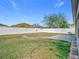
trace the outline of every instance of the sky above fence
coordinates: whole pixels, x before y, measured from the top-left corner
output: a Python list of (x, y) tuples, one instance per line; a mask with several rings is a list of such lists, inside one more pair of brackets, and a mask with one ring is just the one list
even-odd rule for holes
[(73, 23), (72, 16), (71, 1), (69, 0), (0, 0), (0, 23), (2, 23), (10, 25), (18, 23), (26, 22), (27, 23), (32, 24), (36, 23), (41, 24), (44, 18), (44, 16), (49, 15), (55, 13), (65, 13), (68, 21), (69, 23)]

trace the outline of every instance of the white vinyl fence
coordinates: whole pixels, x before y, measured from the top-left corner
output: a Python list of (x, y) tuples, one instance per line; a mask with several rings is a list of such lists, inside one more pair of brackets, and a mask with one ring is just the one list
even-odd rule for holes
[(10, 27), (0, 27), (0, 35), (13, 34), (18, 34), (29, 33), (42, 32), (57, 33), (69, 33), (70, 32), (74, 34), (75, 33), (75, 29), (73, 28), (22, 28)]

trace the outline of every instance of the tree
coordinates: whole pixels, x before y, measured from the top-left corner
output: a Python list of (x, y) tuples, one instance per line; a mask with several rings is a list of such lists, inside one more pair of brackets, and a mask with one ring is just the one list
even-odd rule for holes
[(38, 24), (33, 24), (33, 27), (36, 28), (42, 28), (42, 26)]
[(52, 14), (54, 15), (49, 15), (44, 17), (44, 23), (50, 28), (68, 28), (69, 26), (67, 21), (65, 20), (67, 20), (64, 14)]

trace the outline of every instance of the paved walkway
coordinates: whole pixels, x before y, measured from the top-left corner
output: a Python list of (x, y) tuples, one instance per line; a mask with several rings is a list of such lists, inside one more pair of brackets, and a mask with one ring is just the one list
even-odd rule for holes
[(70, 53), (68, 59), (78, 59), (78, 53), (77, 46), (76, 42), (72, 42), (71, 44)]
[(75, 41), (75, 35), (70, 35), (66, 34), (68, 35), (58, 35), (50, 37), (48, 37), (48, 39), (52, 39), (59, 40), (69, 41), (70, 42)]

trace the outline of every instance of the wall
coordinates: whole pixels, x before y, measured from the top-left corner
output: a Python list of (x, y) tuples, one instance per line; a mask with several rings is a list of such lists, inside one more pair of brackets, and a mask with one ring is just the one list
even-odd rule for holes
[(16, 34), (29, 33), (40, 32), (44, 32), (57, 33), (66, 33), (70, 32), (74, 34), (75, 33), (75, 29), (73, 28), (53, 28), (55, 29), (51, 28), (52, 29), (47, 28), (43, 29), (39, 28), (12, 28), (8, 27), (10, 28), (6, 27), (0, 27), (0, 35), (11, 34)]

